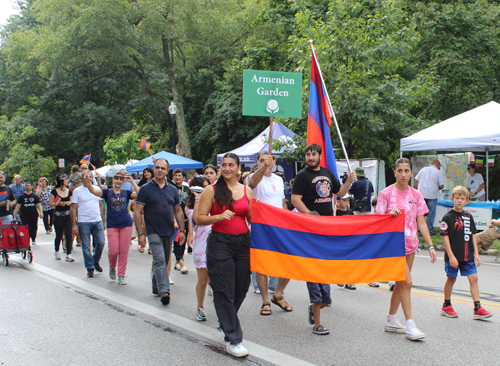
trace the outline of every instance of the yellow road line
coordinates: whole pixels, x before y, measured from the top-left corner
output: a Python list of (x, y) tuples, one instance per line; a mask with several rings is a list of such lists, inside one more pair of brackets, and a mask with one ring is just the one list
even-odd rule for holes
[[(443, 301), (443, 295), (427, 291), (412, 289), (412, 295), (422, 297)], [(472, 299), (461, 297), (456, 296), (452, 296), (451, 300), (455, 303), (459, 303), (468, 305), (472, 305), (473, 303)], [(496, 310), (500, 310), (500, 304), (481, 300), (481, 304), (484, 308)], [(378, 289), (389, 291), (389, 287), (382, 286)], [(366, 287), (370, 286), (360, 284), (359, 286)]]

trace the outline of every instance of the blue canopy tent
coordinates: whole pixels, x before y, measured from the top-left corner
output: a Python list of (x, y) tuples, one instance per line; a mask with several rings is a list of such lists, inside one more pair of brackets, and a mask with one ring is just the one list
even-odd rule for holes
[[(269, 131), (270, 127), (268, 127), (252, 140), (244, 145), (229, 152), (236, 154), (239, 158), (241, 164), (245, 164), (247, 166), (254, 166), (257, 162), (257, 155), (262, 151), (268, 151), (269, 147)], [(273, 141), (280, 141), (285, 142), (291, 140), (296, 134), (280, 123), (273, 122)], [(293, 176), (293, 165), (284, 162), (277, 162), (276, 171), (283, 172), (289, 181)], [(273, 150), (273, 154), (277, 156), (281, 155), (287, 148), (283, 147), (280, 151)], [(226, 153), (217, 155), (217, 163), (220, 165), (222, 158)]]
[(155, 154), (126, 167), (127, 172), (141, 172), (147, 167), (154, 167), (153, 157), (157, 159), (162, 158), (169, 162), (169, 169), (171, 170), (179, 168), (182, 169), (192, 169), (203, 168), (203, 163), (178, 155), (164, 151)]

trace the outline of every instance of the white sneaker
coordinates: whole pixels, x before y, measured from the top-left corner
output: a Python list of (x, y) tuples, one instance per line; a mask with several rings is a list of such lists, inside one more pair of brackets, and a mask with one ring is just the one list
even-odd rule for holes
[(393, 315), (389, 315), (387, 316), (387, 320), (385, 326), (385, 330), (386, 332), (390, 332), (401, 333), (399, 334), (405, 333), (406, 329), (399, 321), (396, 314)]
[(170, 285), (174, 285), (174, 282), (170, 276), (169, 278), (169, 283)]
[(406, 322), (407, 327), (406, 328), (406, 338), (412, 340), (417, 340), (421, 339), (425, 337), (425, 334), (419, 330), (416, 326), (415, 322), (411, 319), (408, 319)]
[(59, 252), (55, 252), (55, 260), (61, 260), (61, 257)]
[(227, 353), (228, 353), (236, 357), (243, 357), (248, 355), (249, 353), (247, 349), (241, 344), (243, 343), (232, 344), (229, 342), (227, 342), (227, 348), (226, 346)]
[(119, 276), (118, 279), (118, 284), (122, 285), (126, 285), (127, 283), (124, 276)]
[(212, 290), (210, 285), (208, 285), (207, 295), (209, 296), (213, 296)]
[(68, 254), (65, 260), (68, 262), (73, 262), (75, 261), (71, 254)]

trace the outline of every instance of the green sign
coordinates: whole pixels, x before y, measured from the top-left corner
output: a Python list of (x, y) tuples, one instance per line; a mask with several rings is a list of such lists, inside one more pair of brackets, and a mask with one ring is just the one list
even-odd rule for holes
[(302, 118), (302, 74), (298, 73), (277, 72), (271, 71), (243, 70), (243, 115), (274, 117), (283, 117)]

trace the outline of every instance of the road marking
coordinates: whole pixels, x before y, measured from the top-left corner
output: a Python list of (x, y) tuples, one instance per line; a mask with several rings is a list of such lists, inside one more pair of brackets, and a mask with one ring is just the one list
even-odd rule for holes
[[(58, 280), (78, 287), (113, 302), (161, 320), (210, 340), (215, 343), (221, 344), (221, 333), (213, 328), (200, 323), (169, 312), (163, 305), (156, 307), (128, 297), (124, 296), (77, 278), (52, 269), (36, 263), (27, 264), (17, 257), (11, 256), (10, 260), (16, 263), (26, 269), (40, 273)], [(315, 366), (310, 363), (253, 342), (244, 340), (244, 345), (249, 351), (251, 356), (255, 357), (276, 365), (291, 366)]]
[[(440, 294), (428, 291), (419, 290), (412, 288), (411, 292), (412, 296), (416, 296), (439, 300), (444, 302), (442, 293)], [(473, 300), (470, 298), (461, 297), (457, 296), (452, 296), (453, 302), (458, 303), (470, 305), (473, 304)], [(496, 310), (500, 310), (500, 305), (497, 303), (486, 301), (481, 300), (481, 306), (488, 309)], [(378, 288), (379, 290), (390, 291), (389, 287), (381, 283), (381, 287)], [(370, 286), (362, 284), (356, 286), (366, 287), (370, 287)]]

